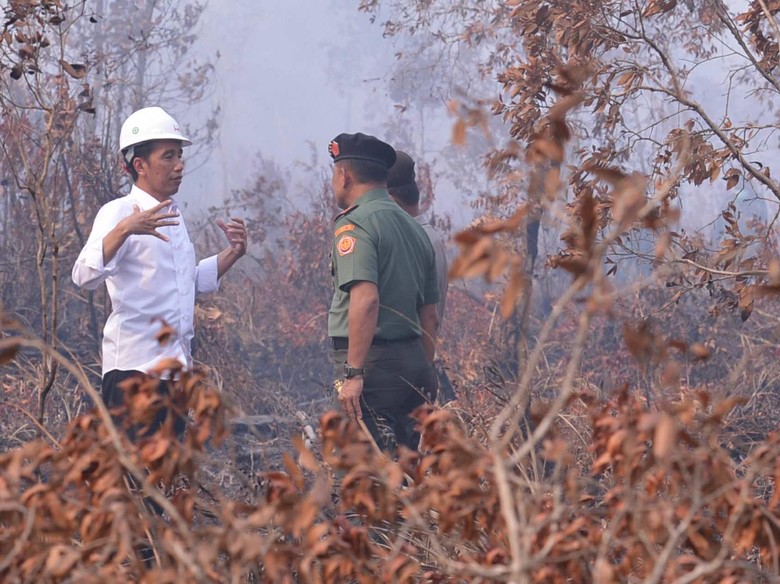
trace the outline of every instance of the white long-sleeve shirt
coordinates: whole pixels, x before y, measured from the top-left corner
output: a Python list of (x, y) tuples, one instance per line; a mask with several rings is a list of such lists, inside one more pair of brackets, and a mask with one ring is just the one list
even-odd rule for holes
[[(105, 281), (112, 304), (112, 310), (104, 329), (102, 364), (103, 374), (113, 370), (134, 370), (147, 372), (164, 358), (175, 358), (187, 367), (191, 367), (191, 342), (194, 336), (194, 303), (196, 295), (215, 291), (219, 288), (217, 256), (211, 256), (196, 264), (195, 252), (181, 215), (175, 219), (180, 224), (158, 229), (159, 233), (167, 236), (170, 241), (166, 242), (152, 235), (130, 235), (111, 261), (103, 265), (103, 239), (122, 219), (134, 212), (133, 204), (146, 211), (160, 202), (134, 185), (129, 194), (104, 205), (96, 216), (91, 233), (72, 270), (73, 282), (80, 287), (94, 291)], [(165, 345), (160, 345), (156, 338), (164, 320), (177, 334)]]

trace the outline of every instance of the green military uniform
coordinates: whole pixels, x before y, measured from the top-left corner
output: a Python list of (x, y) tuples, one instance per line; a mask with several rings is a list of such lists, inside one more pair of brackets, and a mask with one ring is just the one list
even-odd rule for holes
[(335, 291), (329, 315), (328, 327), (329, 337), (348, 337), (349, 286), (359, 281), (367, 281), (376, 284), (379, 292), (380, 306), (375, 340), (398, 341), (422, 336), (417, 310), (424, 304), (436, 304), (439, 299), (436, 279), (430, 275), (435, 273), (435, 262), (433, 248), (424, 230), (393, 201), (385, 189), (369, 191), (359, 199), (354, 206), (340, 214), (336, 219), (332, 255), (333, 278)]
[(391, 199), (386, 189), (376, 189), (366, 193), (350, 208), (341, 213), (336, 219), (332, 252), (332, 269), (334, 292), (328, 323), (329, 336), (334, 339), (334, 359), (338, 373), (346, 360), (348, 332), (349, 288), (359, 281), (372, 282), (377, 286), (380, 304), (376, 331), (368, 356), (361, 403), (364, 421), (379, 445), (389, 451), (398, 443), (415, 449), (419, 439), (409, 414), (418, 406), (433, 398), (435, 387), (434, 372), (425, 355), (418, 312), (421, 306), (438, 302), (434, 252), (428, 237), (420, 225)]

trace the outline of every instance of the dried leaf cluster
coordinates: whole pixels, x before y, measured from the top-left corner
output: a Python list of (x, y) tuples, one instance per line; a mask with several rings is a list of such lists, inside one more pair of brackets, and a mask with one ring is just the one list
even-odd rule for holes
[[(424, 407), (416, 413), (423, 434), (422, 453), (403, 450), (396, 462), (377, 452), (361, 429), (335, 412), (324, 415), (320, 423), (320, 443), (311, 449), (297, 439), (298, 459), (285, 455), (285, 470), (258, 474), (259, 497), (253, 502), (241, 502), (201, 487), (198, 470), (212, 441), (224, 437), (222, 397), (197, 374), (184, 374), (169, 399), (159, 399), (154, 378), (127, 384), (125, 421), (142, 427), (159, 411), (193, 412), (185, 441), (176, 441), (170, 422), (133, 445), (98, 410), (74, 420), (59, 445), (35, 441), (0, 456), (0, 576), (7, 582), (89, 582), (131, 580), (147, 582), (237, 582), (251, 576), (267, 582), (415, 582), (504, 581), (513, 573), (509, 550), (517, 545), (524, 556), (521, 572), (528, 582), (615, 582), (641, 578), (647, 581), (752, 582), (778, 568), (778, 497), (775, 489), (758, 488), (779, 478), (777, 433), (755, 447), (749, 459), (736, 463), (719, 443), (719, 434), (735, 400), (712, 403), (706, 393), (690, 393), (683, 400), (652, 411), (638, 395), (625, 389), (604, 403), (584, 394), (571, 398), (586, 407), (590, 421), (590, 462), (574, 465), (570, 445), (554, 430), (545, 435), (542, 452), (549, 472), (530, 482), (520, 466), (508, 468), (512, 501), (523, 522), (513, 528), (504, 512), (495, 466), (508, 464), (476, 440), (452, 412)], [(151, 543), (157, 557), (151, 565), (139, 561), (140, 550)], [(164, 514), (151, 513), (149, 500), (164, 508)], [(546, 408), (539, 406), (534, 415), (543, 418)]]

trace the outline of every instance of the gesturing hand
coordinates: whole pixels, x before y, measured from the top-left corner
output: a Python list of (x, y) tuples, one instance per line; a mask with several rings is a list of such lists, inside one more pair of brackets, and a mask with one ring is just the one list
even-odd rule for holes
[(151, 208), (143, 212), (138, 205), (133, 205), (134, 210), (132, 214), (123, 219), (120, 224), (126, 231), (128, 235), (152, 235), (168, 242), (169, 238), (157, 231), (158, 228), (179, 225), (178, 221), (170, 220), (179, 216), (178, 212), (161, 213), (160, 211), (172, 204), (172, 200), (166, 200)]
[(232, 251), (236, 256), (242, 256), (246, 253), (247, 247), (247, 231), (243, 219), (239, 218), (232, 218), (227, 225), (221, 218), (216, 220), (217, 225), (220, 227), (227, 237)]

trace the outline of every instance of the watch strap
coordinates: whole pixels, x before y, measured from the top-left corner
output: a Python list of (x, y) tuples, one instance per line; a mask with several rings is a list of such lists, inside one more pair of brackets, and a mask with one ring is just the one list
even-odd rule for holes
[(357, 368), (345, 363), (343, 370), (344, 376), (346, 379), (350, 379), (359, 376), (365, 375), (365, 368)]

